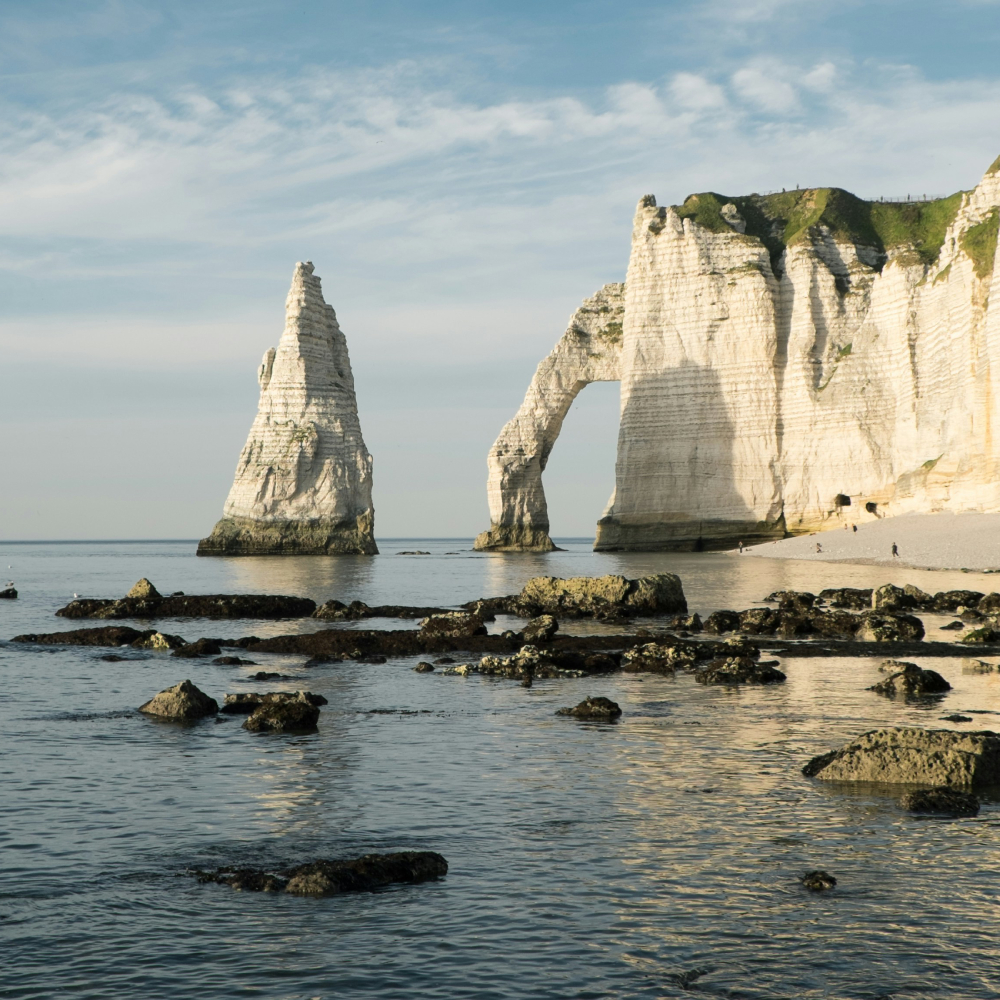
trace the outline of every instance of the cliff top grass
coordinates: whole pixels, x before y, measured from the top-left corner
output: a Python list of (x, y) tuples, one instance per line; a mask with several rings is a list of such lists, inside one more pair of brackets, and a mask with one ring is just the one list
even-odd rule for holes
[(817, 226), (826, 226), (835, 240), (869, 246), (882, 253), (901, 248), (911, 248), (924, 264), (933, 264), (938, 258), (947, 227), (953, 221), (960, 206), (963, 192), (958, 192), (946, 198), (921, 202), (893, 203), (865, 201), (838, 187), (797, 190), (762, 196), (727, 197), (712, 191), (691, 195), (675, 210), (681, 218), (688, 218), (712, 232), (733, 232), (720, 211), (725, 204), (733, 203), (746, 223), (746, 235), (760, 238), (775, 261), (785, 248), (808, 239), (810, 230)]
[(993, 270), (1000, 227), (1000, 216), (995, 208), (983, 222), (969, 228), (960, 238), (962, 248), (973, 262), (975, 272), (980, 279), (986, 278)]

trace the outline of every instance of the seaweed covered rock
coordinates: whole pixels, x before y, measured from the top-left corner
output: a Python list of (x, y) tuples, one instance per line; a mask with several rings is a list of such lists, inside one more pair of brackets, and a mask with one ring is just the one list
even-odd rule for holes
[(544, 614), (530, 620), (522, 631), (522, 637), (526, 643), (533, 643), (545, 642), (553, 638), (558, 631), (559, 627), (557, 619), (551, 615)]
[(310, 732), (315, 730), (319, 717), (319, 709), (305, 692), (295, 692), (292, 696), (262, 701), (243, 724), (243, 728), (253, 732), (285, 733), (290, 732)]
[(837, 880), (834, 876), (823, 870), (813, 870), (804, 874), (800, 879), (801, 884), (806, 888), (814, 892), (819, 892), (826, 891), (833, 888), (837, 885)]
[(216, 714), (219, 710), (217, 702), (199, 689), (189, 680), (185, 680), (160, 692), (138, 709), (142, 713), (159, 717), (180, 720), (194, 720)]
[(304, 617), (312, 614), (316, 606), (311, 599), (274, 595), (187, 595), (178, 593), (163, 597), (148, 579), (143, 578), (136, 583), (125, 597), (119, 600), (101, 599), (77, 599), (55, 612), (57, 616), (69, 618), (92, 618), (107, 619), (169, 617), (198, 617), (228, 619), (252, 618), (273, 619)]
[(872, 610), (888, 612), (908, 611), (917, 607), (917, 600), (903, 589), (890, 584), (886, 584), (874, 589), (872, 596)]
[(588, 697), (574, 707), (561, 708), (554, 714), (595, 721), (610, 721), (617, 720), (623, 714), (619, 705), (606, 697)]
[(840, 588), (823, 589), (819, 596), (820, 600), (835, 608), (842, 608), (857, 611), (866, 610), (872, 608), (872, 589)]
[(928, 789), (916, 790), (907, 793), (900, 800), (900, 807), (910, 812), (955, 817), (967, 817), (976, 816), (981, 808), (977, 796), (945, 786)]
[(890, 697), (919, 698), (943, 693), (951, 690), (951, 685), (936, 671), (921, 668), (915, 663), (887, 660), (879, 669), (889, 675), (886, 679), (872, 686), (868, 690)]
[(472, 612), (460, 611), (454, 611), (428, 617), (422, 620), (420, 624), (420, 630), (423, 635), (459, 638), (471, 636), (486, 635), (488, 630), (481, 615)]
[(711, 661), (695, 672), (695, 678), (698, 683), (709, 685), (761, 685), (784, 682), (787, 678), (785, 674), (770, 664), (760, 662), (748, 656), (732, 656)]
[(156, 629), (142, 631), (126, 626), (107, 626), (41, 634), (24, 634), (13, 637), (12, 642), (51, 645), (104, 646), (118, 647), (130, 645), (147, 639), (156, 633)]
[(904, 614), (894, 614), (871, 611), (860, 615), (860, 626), (855, 636), (856, 640), (871, 642), (896, 642), (917, 641), (923, 639), (925, 632), (922, 622), (915, 616)]
[(665, 573), (632, 580), (619, 575), (571, 578), (539, 577), (531, 579), (513, 601), (512, 605), (527, 617), (550, 614), (562, 617), (599, 617), (611, 614), (644, 616), (687, 612), (687, 605), (680, 578), (673, 574)]
[(862, 621), (860, 616), (845, 610), (835, 609), (814, 614), (811, 619), (812, 629), (818, 634), (832, 638), (849, 638), (854, 636), (861, 627)]
[(720, 634), (738, 631), (740, 627), (740, 613), (730, 610), (717, 610), (709, 615), (703, 622), (703, 631), (712, 634)]
[(1000, 632), (990, 626), (984, 626), (979, 628), (971, 630), (960, 638), (960, 642), (968, 644), (982, 644), (1000, 641)]
[(621, 654), (621, 670), (628, 672), (648, 672), (664, 674), (671, 674), (678, 670), (691, 670), (698, 661), (711, 653), (708, 648), (679, 639), (672, 641), (649, 643), (627, 649)]
[(749, 635), (774, 634), (782, 620), (781, 612), (767, 608), (754, 608), (739, 613), (739, 630)]
[(800, 592), (789, 590), (780, 590), (772, 593), (764, 601), (768, 603), (778, 603), (781, 610), (796, 612), (802, 614), (809, 612), (815, 603), (817, 596), (809, 592)]
[(1000, 782), (1000, 736), (990, 731), (958, 732), (951, 730), (930, 730), (914, 727), (900, 727), (872, 730), (834, 751), (814, 757), (802, 768), (805, 776), (834, 781), (900, 784), (921, 784), (960, 788), (997, 786)]
[(202, 638), (193, 642), (184, 644), (172, 650), (171, 656), (183, 658), (196, 658), (204, 656), (218, 656), (221, 652), (221, 640), (212, 638)]
[(955, 613), (959, 607), (975, 608), (985, 596), (982, 592), (963, 590), (955, 590), (946, 592), (937, 592), (932, 599), (930, 610), (940, 613)]
[(249, 692), (229, 694), (225, 695), (224, 701), (221, 711), (226, 714), (240, 714), (249, 715), (256, 711), (262, 704), (295, 702), (304, 700), (310, 704), (317, 707), (328, 704), (328, 700), (324, 696), (305, 691), (293, 692), (271, 692), (265, 693)]
[(162, 651), (169, 651), (181, 648), (189, 644), (182, 637), (167, 633), (155, 632), (152, 634), (135, 640), (130, 644), (135, 648), (148, 649)]
[(371, 891), (395, 883), (418, 883), (442, 877), (447, 874), (448, 864), (444, 857), (433, 851), (405, 851), (386, 854), (371, 854), (347, 861), (319, 860), (294, 867), (273, 869), (222, 867), (213, 872), (194, 871), (199, 882), (225, 884), (242, 891), (287, 892), (294, 895), (326, 896), (347, 892)]

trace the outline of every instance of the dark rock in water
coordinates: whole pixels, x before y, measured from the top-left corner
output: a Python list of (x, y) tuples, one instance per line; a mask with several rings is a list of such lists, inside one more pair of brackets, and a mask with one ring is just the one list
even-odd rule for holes
[(291, 675), (285, 675), (278, 672), (258, 671), (251, 679), (255, 681), (266, 681), (276, 679), (291, 679)]
[(296, 692), (297, 697), (280, 700), (264, 700), (242, 725), (247, 731), (279, 733), (290, 732), (309, 732), (315, 730), (319, 715), (319, 709), (305, 696), (306, 692)]
[(100, 660), (106, 662), (126, 662), (128, 658), (120, 656), (116, 654), (107, 654), (100, 657)]
[(439, 853), (422, 851), (407, 851), (387, 854), (372, 854), (350, 861), (320, 860), (291, 868), (278, 868), (273, 870), (225, 867), (212, 872), (195, 871), (199, 882), (225, 884), (242, 891), (283, 891), (291, 894), (323, 896), (347, 892), (371, 891), (393, 883), (418, 883), (442, 877), (449, 871), (447, 861)]
[(305, 691), (277, 692), (261, 693), (255, 692), (226, 694), (221, 711), (227, 714), (240, 714), (249, 715), (256, 711), (261, 705), (274, 703), (279, 704), (304, 700), (310, 704), (317, 707), (328, 704), (328, 700), (324, 696)]
[[(703, 631), (704, 627), (704, 623), (699, 615), (696, 613), (689, 616), (676, 616), (670, 623), (671, 629), (680, 630), (685, 635), (693, 632), (697, 633)], [(637, 634), (642, 634), (643, 630), (638, 630)]]
[(855, 636), (859, 641), (880, 642), (900, 642), (920, 640), (925, 636), (924, 627), (920, 619), (912, 615), (883, 613), (876, 611), (862, 613), (860, 627)]
[(709, 685), (735, 685), (742, 684), (759, 685), (784, 682), (787, 676), (779, 670), (761, 663), (748, 656), (734, 656), (729, 658), (713, 660), (695, 672), (695, 678), (699, 683)]
[(448, 614), (447, 609), (434, 607), (383, 605), (371, 607), (360, 601), (352, 601), (348, 605), (334, 599), (320, 606), (312, 613), (312, 617), (327, 620), (362, 620), (374, 618), (400, 618), (405, 619), (422, 618), (439, 614)]
[(851, 637), (858, 631), (862, 623), (860, 616), (845, 610), (832, 610), (812, 615), (811, 624), (814, 631), (822, 635), (830, 637)]
[(903, 589), (887, 584), (874, 589), (872, 597), (872, 610), (887, 612), (909, 611), (917, 607), (917, 600)]
[(218, 657), (211, 662), (216, 665), (228, 665), (232, 666), (241, 665), (257, 665), (255, 661), (234, 656), (227, 655)]
[(332, 663), (341, 663), (350, 658), (345, 652), (344, 654), (317, 654), (310, 657), (303, 665), (305, 667), (312, 667)]
[(837, 881), (835, 877), (823, 870), (814, 870), (804, 874), (800, 879), (801, 884), (808, 889), (816, 892), (829, 890), (837, 885)]
[(955, 817), (967, 817), (976, 816), (980, 810), (980, 803), (976, 796), (944, 786), (908, 792), (900, 800), (900, 807), (911, 812), (933, 814)]
[(956, 713), (943, 717), (941, 717), (943, 721), (949, 721), (955, 723), (961, 723), (973, 721), (972, 717)]
[(703, 623), (703, 631), (712, 634), (720, 634), (740, 630), (740, 614), (730, 610), (718, 610), (709, 615)]
[(621, 670), (628, 672), (648, 672), (664, 674), (671, 674), (678, 670), (692, 670), (700, 658), (701, 648), (694, 643), (681, 640), (673, 640), (656, 643), (649, 643), (626, 650), (621, 655)]
[(767, 634), (773, 634), (781, 623), (782, 619), (781, 612), (767, 608), (755, 608), (739, 613), (739, 627), (740, 631), (750, 635)]
[(916, 664), (890, 660), (885, 662), (880, 669), (890, 674), (886, 679), (867, 689), (889, 697), (915, 698), (939, 694), (951, 690), (951, 685), (938, 673), (932, 670), (922, 669)]
[(976, 606), (976, 610), (984, 614), (995, 614), (1000, 612), (1000, 593), (991, 592), (980, 599)]
[(801, 769), (806, 776), (835, 781), (898, 784), (922, 784), (955, 787), (988, 787), (1000, 784), (1000, 736), (990, 731), (959, 732), (952, 730), (929, 730), (913, 727), (900, 727), (869, 731), (839, 749), (813, 758)]
[(943, 630), (953, 630), (957, 631), (965, 628), (965, 624), (960, 621), (954, 621), (940, 627)]
[(988, 626), (969, 631), (967, 634), (961, 637), (960, 642), (970, 644), (977, 644), (990, 643), (1000, 641), (1000, 632)]
[(433, 664), (427, 662), (421, 661), (413, 668), (415, 672), (424, 673), (434, 672), (435, 668)]
[(188, 658), (195, 658), (209, 655), (216, 656), (221, 653), (220, 640), (211, 638), (202, 638), (173, 650), (171, 655), (175, 657)]
[(371, 654), (354, 657), (357, 661), (357, 662), (369, 664), (383, 664), (387, 662), (387, 657), (380, 654)]
[(816, 600), (816, 595), (808, 592), (799, 592), (788, 590), (772, 592), (764, 601), (770, 603), (774, 602), (778, 603), (781, 610), (797, 612), (803, 614), (811, 610)]
[(147, 579), (143, 578), (120, 600), (77, 599), (55, 613), (59, 616), (70, 618), (101, 618), (105, 619), (165, 617), (246, 618), (273, 619), (303, 617), (312, 614), (317, 605), (309, 599), (271, 595), (188, 595), (178, 592), (164, 598)]
[(783, 638), (794, 638), (799, 636), (811, 634), (814, 630), (811, 618), (808, 614), (796, 611), (779, 611), (780, 619), (775, 631), (776, 635)]
[(870, 609), (872, 605), (872, 589), (839, 588), (823, 589), (819, 596), (821, 600), (835, 608), (843, 608), (858, 611)]
[(71, 630), (64, 632), (41, 634), (26, 634), (15, 636), (11, 641), (15, 642), (54, 645), (107, 646), (117, 647), (129, 645), (136, 641), (155, 634), (155, 630), (140, 631), (127, 626), (107, 626), (103, 627)]
[(186, 640), (179, 636), (155, 631), (153, 634), (136, 640), (131, 644), (134, 648), (139, 648), (165, 651), (178, 649), (187, 645)]
[(456, 662), (453, 658), (445, 656), (438, 658), (433, 662), (437, 665), (448, 665), (453, 664)]
[(217, 702), (199, 689), (189, 680), (184, 680), (178, 684), (159, 693), (138, 709), (141, 713), (167, 718), (181, 720), (193, 720), (217, 714), (219, 709)]
[(18, 592), (14, 587), (9, 587), (4, 589), (0, 590), (0, 599), (18, 599)]
[(495, 611), (505, 611), (531, 618), (547, 613), (562, 617), (587, 617), (610, 618), (688, 612), (680, 579), (673, 574), (665, 573), (633, 580), (617, 575), (571, 578), (539, 577), (530, 579), (518, 595), (482, 603)]
[(488, 630), (481, 615), (468, 612), (448, 612), (443, 614), (431, 616), (422, 620), (420, 624), (420, 631), (425, 635), (432, 635), (452, 637), (461, 637), (486, 635)]
[(558, 621), (551, 615), (546, 614), (532, 619), (527, 623), (522, 631), (522, 636), (525, 642), (535, 644), (541, 642), (545, 642), (550, 639), (557, 633), (559, 628)]
[(979, 592), (964, 590), (956, 590), (945, 592), (937, 592), (932, 599), (930, 610), (942, 613), (955, 613), (959, 607), (975, 608), (985, 595)]
[(609, 721), (616, 720), (623, 714), (618, 704), (605, 697), (588, 697), (574, 707), (561, 708), (554, 714), (571, 716), (580, 719), (585, 719), (597, 721)]

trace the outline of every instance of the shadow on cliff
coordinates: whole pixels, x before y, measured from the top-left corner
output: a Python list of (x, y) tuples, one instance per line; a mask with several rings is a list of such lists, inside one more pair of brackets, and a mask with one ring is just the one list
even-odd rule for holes
[[(779, 498), (771, 463), (776, 452), (773, 412), (768, 418), (768, 401), (753, 397), (747, 389), (728, 388), (729, 399), (738, 391), (737, 407), (746, 410), (747, 425), (736, 429), (717, 369), (687, 361), (634, 382), (621, 416), (616, 469), (616, 495), (613, 511), (599, 522), (595, 548), (640, 550), (722, 548), (783, 536)], [(767, 499), (771, 515), (762, 521), (746, 501), (747, 496)]]

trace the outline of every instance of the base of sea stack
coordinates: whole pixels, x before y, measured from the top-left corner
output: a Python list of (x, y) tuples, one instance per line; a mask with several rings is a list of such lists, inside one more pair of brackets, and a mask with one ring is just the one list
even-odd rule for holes
[(479, 534), (474, 541), (474, 549), (478, 551), (511, 552), (545, 552), (558, 551), (548, 534), (547, 530), (525, 525), (492, 525), (490, 529)]
[(373, 519), (369, 511), (352, 520), (337, 522), (322, 520), (298, 521), (260, 521), (247, 518), (224, 518), (217, 523), (208, 537), (199, 542), (197, 552), (198, 556), (306, 555), (378, 555), (378, 549), (372, 533)]
[(775, 521), (686, 520), (625, 523), (613, 518), (605, 518), (598, 522), (594, 551), (704, 551), (734, 549), (741, 542), (745, 546), (786, 538), (784, 516)]

